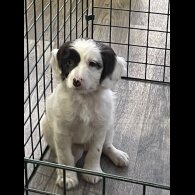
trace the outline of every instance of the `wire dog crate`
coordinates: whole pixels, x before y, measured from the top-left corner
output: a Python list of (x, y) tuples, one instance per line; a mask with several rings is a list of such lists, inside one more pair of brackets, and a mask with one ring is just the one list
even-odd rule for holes
[[(105, 194), (106, 182), (107, 178), (138, 184), (143, 186), (143, 194), (145, 195), (147, 187), (151, 187), (163, 189), (169, 191), (171, 187), (137, 180), (129, 178), (115, 175), (98, 173), (91, 171), (57, 164), (44, 161), (42, 160), (48, 148), (41, 133), (39, 123), (44, 113), (46, 96), (53, 91), (54, 84), (52, 76), (52, 72), (49, 68), (49, 59), (50, 53), (53, 48), (58, 48), (64, 42), (78, 38), (91, 38), (109, 45), (115, 50), (117, 54), (124, 57), (127, 62), (127, 73), (121, 77), (123, 79), (169, 85), (170, 83), (170, 47), (169, 43), (170, 35), (170, 5), (169, 0), (159, 0), (163, 6), (156, 8), (155, 0), (132, 1), (125, 1), (107, 0), (103, 1), (93, 0), (24, 0), (24, 191), (27, 195), (31, 192), (39, 194), (55, 194), (53, 193), (30, 188), (28, 184), (34, 175), (38, 167), (41, 166), (63, 169), (64, 173), (64, 184), (65, 178), (66, 170), (71, 170), (84, 173), (95, 174), (103, 177), (102, 194)], [(153, 61), (152, 55), (158, 55), (157, 59)], [(64, 187), (64, 194), (67, 194), (65, 184)], [(138, 6), (144, 3), (145, 2), (144, 6)]]

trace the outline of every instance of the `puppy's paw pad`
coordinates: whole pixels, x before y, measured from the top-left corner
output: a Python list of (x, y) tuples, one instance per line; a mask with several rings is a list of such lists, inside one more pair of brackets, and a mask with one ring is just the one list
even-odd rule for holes
[[(70, 175), (66, 176), (66, 189), (70, 189), (76, 187), (74, 186), (78, 185), (78, 181), (77, 177), (69, 176)], [(64, 185), (63, 176), (59, 175), (57, 178), (56, 183), (59, 187), (64, 187)]]

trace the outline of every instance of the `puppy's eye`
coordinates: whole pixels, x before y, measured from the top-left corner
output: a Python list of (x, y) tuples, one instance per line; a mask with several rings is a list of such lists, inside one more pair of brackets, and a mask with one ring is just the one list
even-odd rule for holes
[(92, 61), (90, 61), (89, 64), (89, 66), (98, 68), (98, 69), (102, 67), (100, 66), (99, 63)]
[(66, 62), (67, 67), (68, 66), (70, 66), (74, 65), (74, 61), (70, 59), (69, 58)]
[(90, 61), (89, 64), (89, 66), (94, 67), (96, 66), (96, 63), (92, 61)]

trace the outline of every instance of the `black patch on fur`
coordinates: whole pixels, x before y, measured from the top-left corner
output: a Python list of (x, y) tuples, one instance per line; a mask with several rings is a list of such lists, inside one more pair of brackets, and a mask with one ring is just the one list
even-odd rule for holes
[(63, 81), (68, 75), (71, 71), (72, 70), (77, 66), (80, 61), (80, 56), (78, 52), (74, 49), (70, 47), (70, 45), (72, 42), (73, 41), (69, 41), (65, 43), (59, 48), (59, 49), (57, 53), (57, 57), (59, 68), (62, 70), (61, 77)]
[(116, 60), (116, 55), (112, 48), (108, 46), (101, 43), (98, 43), (101, 53), (102, 58), (103, 62), (103, 69), (102, 74), (100, 79), (100, 83), (107, 77), (112, 74), (113, 70), (114, 71)]

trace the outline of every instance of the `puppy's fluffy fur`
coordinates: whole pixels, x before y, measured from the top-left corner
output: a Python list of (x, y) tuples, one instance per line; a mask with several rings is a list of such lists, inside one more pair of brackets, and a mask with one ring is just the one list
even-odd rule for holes
[[(82, 155), (83, 149), (87, 151), (84, 164), (84, 168), (100, 172), (102, 172), (100, 165), (100, 158), (102, 152), (112, 160), (115, 165), (120, 166), (128, 166), (128, 154), (117, 149), (112, 145), (113, 139), (114, 99), (112, 89), (120, 78), (124, 69), (125, 63), (124, 59), (116, 55), (112, 48), (106, 45), (98, 43), (90, 39), (77, 39), (77, 40), (64, 43), (59, 49), (53, 49), (50, 63), (52, 67), (55, 78), (60, 82), (51, 95), (47, 98), (46, 105), (46, 112), (41, 122), (41, 128), (45, 139), (48, 144), (55, 152), (58, 163), (73, 166)], [(66, 183), (68, 190), (79, 183), (76, 172), (66, 171)], [(95, 183), (99, 181), (102, 177), (92, 175), (82, 174), (83, 178), (88, 182)], [(61, 170), (57, 171), (58, 176), (56, 181), (59, 186), (63, 186), (63, 174)]]

